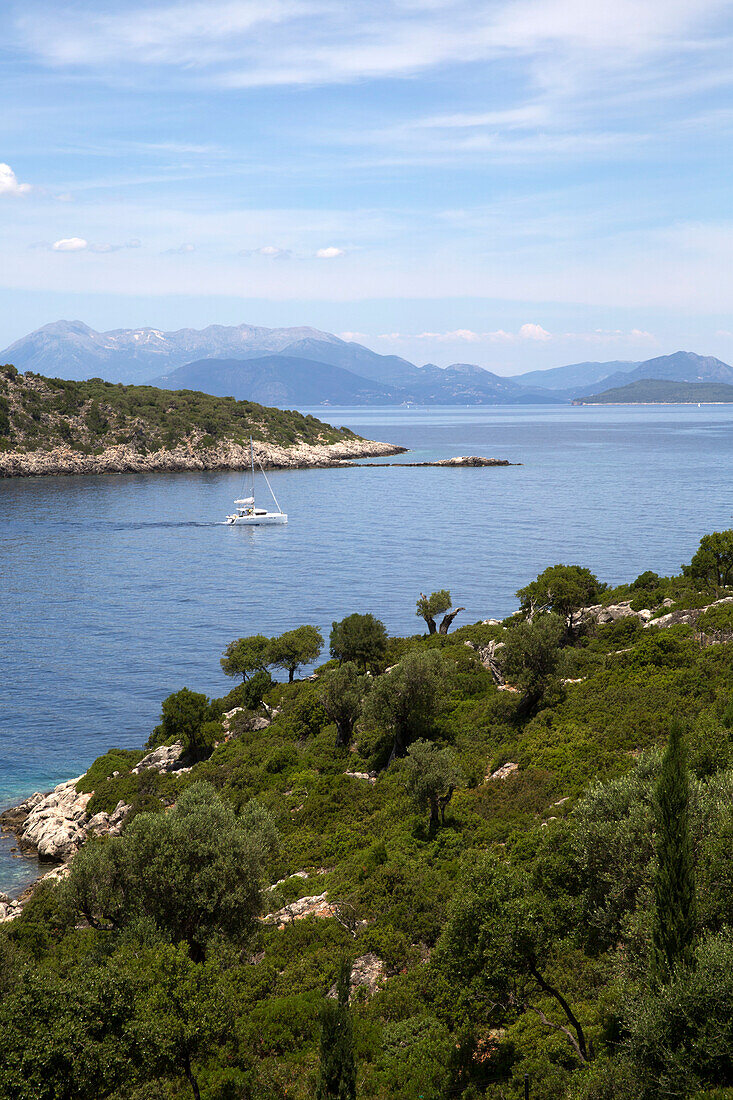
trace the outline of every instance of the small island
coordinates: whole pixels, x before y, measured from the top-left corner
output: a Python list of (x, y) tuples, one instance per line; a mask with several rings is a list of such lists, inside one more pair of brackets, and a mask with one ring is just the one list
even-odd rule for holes
[(334, 428), (313, 416), (188, 390), (170, 391), (148, 386), (113, 384), (97, 379), (77, 381), (49, 378), (30, 372), (21, 375), (12, 364), (0, 367), (0, 477), (203, 470), (240, 470), (249, 465), (249, 440), (253, 439), (256, 460), (266, 469), (329, 467), (350, 459), (405, 454), (405, 447), (363, 439), (345, 427)]

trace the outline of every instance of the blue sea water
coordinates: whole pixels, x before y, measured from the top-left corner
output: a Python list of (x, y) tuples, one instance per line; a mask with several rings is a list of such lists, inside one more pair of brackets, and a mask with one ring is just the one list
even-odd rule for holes
[[(457, 624), (507, 614), (517, 605), (512, 593), (547, 565), (559, 561), (585, 564), (607, 581), (618, 583), (648, 568), (667, 574), (691, 557), (703, 532), (732, 526), (733, 407), (713, 406), (601, 408), (559, 407), (316, 409), (315, 414), (369, 437), (409, 446), (411, 461), (477, 453), (523, 464), (506, 468), (352, 468), (272, 473), (273, 490), (291, 519), (286, 528), (229, 528), (219, 522), (244, 487), (239, 473), (192, 473), (0, 480), (0, 805), (81, 773), (97, 755), (112, 746), (140, 747), (157, 721), (162, 698), (183, 685), (218, 696), (232, 686), (219, 669), (219, 656), (231, 638), (255, 632), (275, 633), (302, 623), (314, 623), (327, 635), (332, 621), (354, 611), (373, 611), (394, 634), (419, 630), (414, 604), (418, 593), (448, 586), (456, 603), (466, 607)], [(12, 857), (8, 837), (0, 842), (0, 890), (16, 892), (37, 875), (36, 861)]]

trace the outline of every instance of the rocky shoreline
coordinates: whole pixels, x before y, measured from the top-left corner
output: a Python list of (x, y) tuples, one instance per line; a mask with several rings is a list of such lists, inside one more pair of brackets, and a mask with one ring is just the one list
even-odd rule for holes
[(496, 459), (477, 456), (458, 456), (453, 458), (433, 461), (376, 463), (368, 462), (344, 462), (340, 463), (345, 466), (378, 467), (404, 467), (408, 468), (437, 467), (450, 467), (457, 468), (466, 467), (470, 468), (519, 466), (523, 463), (513, 463), (505, 459)]
[[(0, 452), (0, 478), (47, 476), (191, 471), (242, 470), (250, 464), (250, 446), (227, 441), (214, 446), (202, 446), (200, 438), (195, 435), (184, 443), (172, 449), (143, 453), (126, 444), (111, 447), (98, 454), (86, 454), (66, 446), (47, 451), (21, 452)], [(255, 458), (266, 469), (326, 468), (343, 465), (354, 459), (385, 457), (406, 453), (407, 448), (383, 442), (354, 438), (330, 444), (298, 444), (288, 447), (257, 441), (254, 445)]]

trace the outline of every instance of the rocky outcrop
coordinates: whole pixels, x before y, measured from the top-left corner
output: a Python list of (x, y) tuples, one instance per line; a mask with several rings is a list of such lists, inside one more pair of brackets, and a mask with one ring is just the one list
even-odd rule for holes
[(65, 861), (73, 856), (89, 834), (118, 834), (130, 807), (120, 800), (112, 814), (103, 811), (91, 817), (87, 814), (87, 805), (93, 796), (92, 792), (81, 793), (76, 790), (77, 779), (60, 784), (48, 794), (36, 793), (19, 806), (0, 815), (0, 822), (4, 828), (16, 834), (21, 851), (36, 852), (40, 860)]
[[(193, 433), (187, 441), (171, 449), (142, 453), (127, 444), (112, 446), (97, 454), (86, 454), (69, 446), (61, 446), (48, 451), (20, 452), (0, 452), (0, 477), (147, 472), (165, 472), (195, 470), (242, 470), (250, 465), (250, 446), (227, 441), (211, 446), (202, 445), (203, 433)], [(265, 469), (286, 469), (340, 466), (351, 459), (388, 456), (404, 453), (406, 448), (390, 444), (354, 438), (330, 444), (297, 444), (287, 447), (261, 442), (254, 444), (255, 457)]]
[(289, 923), (311, 916), (326, 918), (335, 916), (338, 908), (327, 900), (327, 892), (319, 895), (305, 896), (262, 918), (263, 923), (276, 926), (279, 930), (283, 930)]
[[(496, 459), (477, 456), (459, 456), (448, 459), (418, 462), (373, 463), (357, 463), (362, 466), (399, 467), (503, 467), (523, 464), (519, 463), (512, 463), (505, 459)], [(353, 465), (350, 463), (342, 463), (346, 465)]]
[(372, 785), (376, 785), (376, 773), (372, 772), (360, 772), (346, 771), (344, 774), (349, 777), (365, 781)]
[[(594, 605), (581, 609), (579, 613), (582, 619), (602, 625), (606, 625), (627, 618), (635, 618), (645, 627), (667, 628), (677, 625), (686, 624), (695, 627), (702, 615), (712, 607), (733, 603), (733, 597), (724, 597), (703, 607), (690, 609), (679, 609), (653, 618), (654, 611), (649, 609), (633, 610), (630, 605), (631, 601), (624, 601), (606, 606)], [(674, 601), (666, 598), (660, 606), (671, 607)]]
[[(358, 991), (363, 991), (368, 999), (375, 994), (386, 979), (386, 963), (371, 951), (353, 960), (350, 978), (349, 1001), (353, 1000)], [(337, 998), (337, 987), (335, 983), (326, 995), (331, 998)]]
[(26, 850), (35, 848), (40, 859), (65, 860), (77, 851), (83, 841), (85, 833), (84, 827), (88, 819), (86, 808), (93, 793), (79, 793), (76, 789), (77, 779), (61, 784), (35, 804), (26, 817), (19, 839), (21, 847)]
[(519, 765), (515, 762), (509, 761), (502, 765), (494, 771), (487, 774), (484, 781), (502, 780), (507, 778), (519, 770)]
[(183, 744), (180, 740), (172, 744), (159, 746), (142, 758), (132, 770), (132, 774), (137, 774), (146, 769), (153, 769), (162, 774), (178, 769), (176, 767), (183, 753)]

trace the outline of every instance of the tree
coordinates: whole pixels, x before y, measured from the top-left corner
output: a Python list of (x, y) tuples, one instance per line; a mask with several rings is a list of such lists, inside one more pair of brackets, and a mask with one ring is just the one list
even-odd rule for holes
[(531, 620), (539, 612), (552, 611), (565, 620), (568, 631), (572, 634), (574, 627), (574, 615), (577, 610), (595, 601), (605, 588), (589, 569), (575, 565), (557, 564), (546, 569), (532, 582), (516, 592), (521, 608)]
[(193, 692), (185, 687), (165, 698), (162, 705), (161, 722), (153, 731), (146, 746), (151, 748), (178, 740), (182, 741), (185, 754), (197, 759), (206, 754), (207, 748), (214, 747), (211, 743), (211, 728), (202, 735), (202, 729), (211, 717), (209, 700), (204, 694)]
[(224, 999), (219, 969), (208, 964), (193, 962), (182, 945), (163, 944), (134, 954), (131, 967), (137, 971), (136, 1017), (133, 1026), (141, 1059), (148, 1072), (181, 1074), (188, 1082), (195, 1100), (201, 1096), (193, 1059), (201, 1059), (217, 1049), (233, 1030), (232, 1012)]
[(437, 713), (443, 696), (446, 666), (439, 653), (432, 651), (423, 652), (414, 651), (407, 654), (395, 668), (378, 678), (365, 703), (364, 712), (367, 721), (377, 725), (383, 725), (393, 733), (393, 742), (390, 763), (396, 758), (404, 756), (410, 743), (424, 733), (428, 732)]
[(531, 621), (521, 621), (507, 630), (501, 660), (505, 677), (523, 693), (521, 708), (524, 715), (528, 715), (537, 710), (556, 683), (556, 672), (560, 651), (560, 644), (565, 628), (562, 620), (555, 613), (547, 613)]
[(220, 662), (224, 673), (229, 676), (241, 675), (245, 682), (251, 674), (265, 670), (269, 663), (268, 656), (270, 641), (266, 636), (260, 634), (236, 639), (228, 645)]
[(306, 624), (272, 639), (269, 644), (267, 652), (268, 664), (285, 669), (288, 673), (289, 683), (293, 682), (295, 673), (300, 667), (313, 663), (318, 658), (323, 646), (323, 638), (317, 628)]
[(330, 651), (332, 656), (340, 662), (354, 662), (364, 670), (376, 671), (386, 652), (387, 646), (387, 633), (385, 625), (370, 613), (364, 614), (355, 613), (338, 622), (333, 622), (330, 637)]
[(221, 933), (241, 942), (252, 932), (260, 909), (263, 874), (272, 846), (264, 821), (247, 817), (240, 823), (230, 805), (220, 799), (210, 784), (199, 782), (187, 787), (170, 813), (138, 813), (120, 836), (87, 843), (74, 859), (64, 891), (72, 907), (97, 929), (116, 930), (131, 926), (143, 919), (150, 921), (175, 943), (186, 943), (194, 961), (203, 960), (210, 937)]
[(362, 700), (370, 684), (369, 678), (360, 674), (355, 663), (347, 662), (324, 674), (318, 682), (318, 694), (321, 704), (329, 718), (336, 726), (336, 747), (348, 745), (361, 709)]
[(419, 809), (429, 809), (429, 826), (434, 829), (439, 823), (445, 824), (445, 809), (452, 796), (459, 779), (453, 755), (448, 750), (440, 748), (434, 743), (421, 739), (416, 741), (408, 748), (406, 763), (406, 783), (407, 789)]
[(427, 624), (428, 630), (431, 635), (437, 632), (443, 635), (447, 634), (450, 626), (459, 612), (466, 609), (462, 607), (458, 608), (445, 615), (438, 629), (434, 617), (444, 612), (448, 612), (452, 604), (449, 590), (440, 590), (432, 593), (429, 597), (422, 592), (417, 602), (416, 616), (423, 618)]
[(679, 965), (688, 966), (692, 960), (695, 931), (695, 890), (693, 857), (689, 823), (689, 783), (683, 730), (679, 721), (674, 721), (671, 726), (669, 739), (654, 795), (657, 865), (653, 881), (654, 899), (652, 938), (652, 974), (662, 983), (668, 981)]
[(703, 536), (698, 549), (692, 558), (689, 566), (683, 566), (683, 572), (706, 587), (715, 588), (728, 586), (733, 575), (733, 528), (720, 532), (716, 532)]
[(316, 1095), (318, 1100), (356, 1100), (356, 1068), (355, 1064), (353, 1026), (349, 1005), (351, 965), (344, 959), (339, 970), (336, 999), (328, 998), (323, 1010), (322, 1019), (320, 1058), (320, 1072)]
[[(448, 918), (431, 960), (431, 966), (440, 980), (438, 995), (454, 1013), (469, 1011), (474, 1018), (482, 1011), (487, 1015), (482, 1022), (494, 1026), (513, 1016), (517, 1008), (534, 1012), (545, 1027), (563, 1034), (581, 1063), (586, 1063), (590, 1056), (583, 1026), (568, 1000), (554, 982), (548, 979), (548, 965), (553, 961), (558, 940), (553, 913), (543, 898), (530, 892), (528, 881), (519, 872), (500, 862), (493, 852), (473, 853), (466, 863), (449, 907)], [(541, 995), (551, 998), (562, 1022), (549, 1018), (545, 1010), (534, 1002)]]

